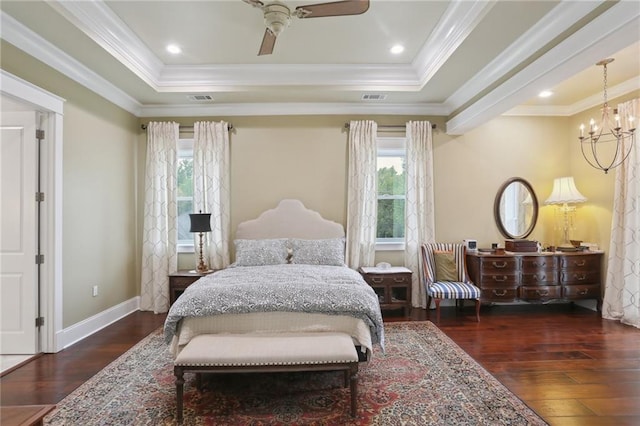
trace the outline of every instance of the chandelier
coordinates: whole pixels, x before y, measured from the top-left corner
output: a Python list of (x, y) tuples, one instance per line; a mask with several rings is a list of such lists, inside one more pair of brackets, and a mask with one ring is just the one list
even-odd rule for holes
[(634, 117), (628, 115), (623, 123), (617, 109), (609, 108), (607, 97), (607, 65), (614, 61), (613, 57), (599, 61), (596, 65), (603, 66), (604, 84), (604, 100), (600, 125), (596, 124), (595, 120), (591, 119), (589, 125), (589, 129), (585, 137), (585, 125), (581, 124), (579, 137), (583, 158), (593, 167), (608, 173), (609, 170), (622, 164), (630, 154), (635, 138), (635, 128)]

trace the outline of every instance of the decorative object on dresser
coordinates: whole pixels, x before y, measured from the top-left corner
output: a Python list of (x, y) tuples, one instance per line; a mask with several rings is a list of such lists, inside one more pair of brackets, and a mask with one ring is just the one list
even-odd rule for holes
[(376, 267), (360, 267), (358, 271), (360, 272), (364, 279), (374, 290), (378, 296), (382, 313), (398, 309), (402, 309), (405, 316), (409, 316), (411, 311), (411, 293), (412, 271), (405, 267), (395, 267), (387, 264), (383, 265), (379, 265)]
[(198, 272), (191, 270), (179, 270), (169, 275), (169, 288), (170, 306), (174, 303), (177, 298), (182, 294), (187, 287), (205, 275)]
[(511, 252), (538, 252), (538, 243), (537, 241), (522, 239), (506, 239), (505, 242), (505, 250)]
[(522, 239), (530, 235), (536, 224), (538, 216), (538, 201), (535, 193), (529, 182), (522, 178), (514, 177), (509, 179), (501, 186), (496, 195), (494, 202), (494, 218), (497, 226), (500, 232), (505, 238), (512, 239)]
[(199, 233), (199, 261), (194, 272), (203, 273), (212, 272), (204, 261), (203, 252), (203, 237), (205, 232), (211, 232), (211, 227), (210, 223), (211, 213), (203, 213), (200, 211), (199, 213), (189, 214), (191, 223), (190, 228), (190, 233)]
[(573, 177), (563, 177), (554, 179), (554, 183), (551, 195), (544, 203), (548, 205), (559, 205), (555, 212), (560, 215), (559, 219), (561, 223), (559, 227), (562, 231), (562, 242), (556, 245), (562, 247), (572, 247), (569, 235), (571, 229), (574, 229), (575, 213), (576, 207), (568, 204), (584, 203), (587, 199), (577, 190)]
[(601, 265), (603, 254), (590, 252), (570, 253), (530, 253), (523, 254), (515, 253), (498, 255), (494, 254), (468, 253), (466, 257), (470, 277), (481, 289), (481, 299), (483, 303), (526, 301), (528, 302), (547, 303), (554, 300), (571, 301), (586, 299), (596, 299), (598, 312), (601, 308)]
[[(631, 115), (624, 117), (619, 116), (617, 109), (613, 109), (609, 106), (607, 98), (607, 65), (615, 60), (612, 58), (608, 58), (595, 63), (599, 66), (603, 66), (604, 98), (600, 125), (596, 123), (594, 119), (590, 119), (588, 135), (584, 136), (585, 130), (584, 124), (580, 124), (580, 134), (579, 138), (582, 154), (588, 164), (595, 168), (604, 171), (606, 175), (609, 170), (622, 164), (630, 156), (635, 139), (635, 118)], [(611, 148), (611, 142), (615, 142), (615, 149)], [(599, 147), (606, 150), (599, 152)]]
[(462, 309), (465, 299), (475, 299), (475, 307), (476, 319), (479, 323), (480, 299), (481, 291), (469, 278), (466, 265), (466, 248), (464, 244), (446, 243), (428, 243), (421, 246), (423, 274), (427, 297), (427, 314), (429, 319), (431, 299), (435, 301), (437, 322), (440, 322), (440, 300), (445, 299), (455, 299), (457, 307), (459, 301)]

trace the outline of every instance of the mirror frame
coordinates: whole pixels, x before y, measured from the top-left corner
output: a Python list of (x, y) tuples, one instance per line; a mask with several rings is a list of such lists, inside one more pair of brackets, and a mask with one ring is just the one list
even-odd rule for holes
[[(494, 219), (499, 230), (502, 235), (509, 239), (523, 239), (531, 234), (537, 222), (538, 216), (538, 211), (539, 207), (537, 197), (530, 183), (524, 179), (519, 177), (513, 177), (504, 182), (499, 189), (496, 195), (494, 203)], [(525, 186), (531, 195), (533, 211), (530, 225), (523, 234), (517, 235), (512, 234), (507, 231), (502, 221), (500, 214), (500, 202), (506, 188), (513, 183), (520, 183)]]

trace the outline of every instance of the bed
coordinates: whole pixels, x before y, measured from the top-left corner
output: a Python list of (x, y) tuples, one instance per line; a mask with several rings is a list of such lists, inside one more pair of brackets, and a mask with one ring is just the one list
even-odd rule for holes
[[(241, 350), (224, 353), (226, 364), (239, 366), (253, 364), (261, 349), (257, 343), (261, 337), (285, 338), (288, 345), (303, 341), (306, 348), (300, 356), (309, 357), (309, 347), (325, 347), (328, 336), (349, 336), (357, 354), (357, 362), (368, 361), (372, 355), (374, 345), (384, 346), (384, 329), (377, 295), (358, 273), (344, 265), (344, 230), (341, 224), (323, 219), (319, 213), (308, 209), (298, 200), (282, 200), (276, 208), (263, 212), (258, 218), (238, 224), (235, 241), (236, 257), (234, 264), (225, 269), (203, 277), (188, 287), (171, 307), (165, 322), (165, 338), (175, 359), (183, 359), (190, 348), (200, 345), (200, 352), (204, 353), (202, 345), (206, 338), (232, 336), (242, 337), (245, 347), (251, 348), (253, 337), (256, 343), (254, 351)], [(255, 352), (250, 361), (246, 360), (247, 352)], [(286, 364), (297, 364), (297, 360), (287, 359)], [(320, 345), (313, 344), (315, 338)]]

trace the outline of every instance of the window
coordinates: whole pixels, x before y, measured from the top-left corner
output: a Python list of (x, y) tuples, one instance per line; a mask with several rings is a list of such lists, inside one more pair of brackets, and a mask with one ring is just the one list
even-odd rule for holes
[(406, 161), (405, 138), (377, 138), (377, 196), (378, 200), (377, 209), (377, 219), (376, 250), (404, 250), (405, 214), (405, 198), (406, 190), (405, 179)]
[(189, 252), (193, 251), (193, 235), (189, 232), (190, 228), (190, 221), (189, 214), (193, 212), (193, 139), (180, 139), (178, 142), (178, 148), (177, 169), (176, 173), (177, 179), (177, 243), (179, 252)]

